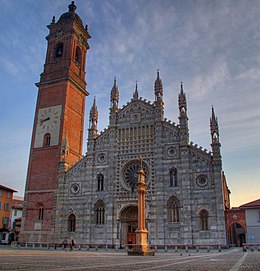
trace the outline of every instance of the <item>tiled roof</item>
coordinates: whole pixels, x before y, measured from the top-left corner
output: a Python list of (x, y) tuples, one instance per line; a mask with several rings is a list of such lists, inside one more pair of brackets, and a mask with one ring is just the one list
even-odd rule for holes
[(1, 189), (13, 192), (17, 192), (17, 191), (11, 188), (4, 186), (0, 184), (0, 189)]
[(240, 208), (249, 208), (256, 207), (260, 207), (260, 199), (256, 199), (258, 200), (255, 200), (251, 202), (241, 205)]

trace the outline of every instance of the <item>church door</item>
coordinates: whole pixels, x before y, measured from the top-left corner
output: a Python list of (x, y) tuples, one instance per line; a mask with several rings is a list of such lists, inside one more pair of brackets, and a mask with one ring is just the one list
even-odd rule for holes
[(136, 242), (136, 233), (135, 233), (138, 226), (138, 210), (137, 206), (130, 206), (122, 210), (120, 217), (121, 222), (121, 226), (120, 243), (125, 245), (130, 243), (135, 244)]
[(129, 221), (127, 227), (127, 240), (129, 244), (129, 241), (133, 244), (137, 243), (136, 242), (136, 234), (135, 232), (138, 226), (137, 221)]

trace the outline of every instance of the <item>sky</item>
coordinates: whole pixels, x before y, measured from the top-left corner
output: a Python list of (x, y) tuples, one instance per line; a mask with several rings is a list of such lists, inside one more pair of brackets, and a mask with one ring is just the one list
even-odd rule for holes
[[(182, 80), (187, 97), (190, 135), (190, 140), (211, 151), (209, 123), (212, 104), (218, 117), (223, 167), (231, 194), (231, 206), (234, 207), (260, 198), (260, 49), (260, 0), (254, 0), (168, 0), (76, 0), (77, 12), (84, 24), (88, 24), (89, 33), (93, 37), (89, 40), (90, 48), (87, 55), (86, 78), (89, 95), (86, 104), (84, 149), (85, 154), (89, 111), (96, 95), (99, 117), (98, 130), (103, 130), (108, 124), (110, 92), (116, 76), (120, 94), (120, 107), (132, 98), (137, 79), (139, 95), (154, 102), (154, 85), (157, 69), (160, 70), (164, 90), (165, 118), (178, 123), (178, 94)], [(0, 0), (1, 11), (0, 60), (0, 130), (1, 137), (0, 146), (0, 183), (19, 191), (15, 194), (23, 196), (27, 170), (28, 160), (37, 94), (35, 83), (39, 82), (40, 74), (43, 70), (47, 45), (45, 38), (48, 34), (48, 27), (54, 15), (57, 21), (61, 14), (68, 12), (69, 0)]]

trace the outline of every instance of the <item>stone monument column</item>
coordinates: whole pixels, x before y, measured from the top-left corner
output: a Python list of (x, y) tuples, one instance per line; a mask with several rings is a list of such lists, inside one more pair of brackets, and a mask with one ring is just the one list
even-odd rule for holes
[(149, 250), (149, 246), (147, 242), (147, 239), (148, 231), (145, 226), (145, 217), (146, 219), (145, 210), (145, 194), (146, 190), (145, 175), (144, 171), (142, 167), (142, 158), (140, 158), (140, 169), (138, 172), (138, 181), (137, 185), (138, 199), (138, 227), (136, 231), (136, 244), (133, 249), (133, 251), (128, 251), (128, 255), (152, 256), (154, 256), (154, 252)]

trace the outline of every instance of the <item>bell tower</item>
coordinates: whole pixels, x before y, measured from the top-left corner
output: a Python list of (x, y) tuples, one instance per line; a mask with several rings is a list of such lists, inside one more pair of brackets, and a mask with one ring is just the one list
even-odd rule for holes
[[(88, 41), (91, 38), (88, 32), (87, 26), (84, 28), (81, 18), (76, 14), (76, 6), (72, 0), (68, 12), (61, 15), (58, 21), (53, 17), (52, 22), (48, 25), (49, 33), (47, 37), (47, 50), (43, 73), (40, 76), (40, 82), (35, 84), (38, 88), (38, 95), (35, 114), (32, 136), (28, 168), (25, 192), (25, 206), (23, 212), (23, 220), (21, 232), (21, 241), (52, 241), (54, 232), (54, 226), (56, 203), (57, 180), (59, 172), (59, 166), (61, 161), (69, 167), (81, 158), (82, 154), (84, 119), (85, 97), (88, 96), (85, 79), (86, 53), (89, 48)], [(66, 155), (64, 155), (64, 142), (66, 142)]]

